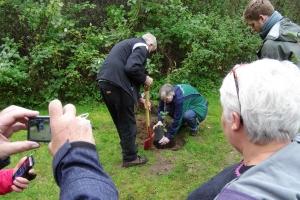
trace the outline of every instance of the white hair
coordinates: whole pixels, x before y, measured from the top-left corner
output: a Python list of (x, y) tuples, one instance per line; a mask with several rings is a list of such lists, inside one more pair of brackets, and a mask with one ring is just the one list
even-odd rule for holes
[(300, 124), (300, 71), (298, 67), (291, 62), (287, 61), (280, 61), (269, 59), (264, 59), (235, 68), (237, 76), (239, 91), (239, 100), (238, 100), (234, 77), (231, 72), (224, 78), (223, 83), (220, 89), (221, 101), (223, 108), (223, 115), (228, 120), (233, 120), (232, 111), (239, 113), (243, 119), (243, 123), (247, 137), (252, 142), (260, 144), (264, 144), (276, 138), (278, 142), (287, 141), (295, 138), (299, 130)]
[(153, 34), (149, 33), (147, 33), (142, 36), (142, 37), (148, 45), (151, 44), (153, 45), (153, 47), (152, 51), (156, 50), (157, 46), (157, 43), (156, 38)]
[(174, 96), (175, 94), (173, 86), (170, 84), (164, 84), (160, 89), (159, 91), (159, 95), (160, 99), (170, 98)]

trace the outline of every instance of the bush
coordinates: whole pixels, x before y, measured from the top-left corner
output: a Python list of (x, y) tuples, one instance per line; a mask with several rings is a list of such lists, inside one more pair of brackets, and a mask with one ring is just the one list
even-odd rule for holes
[[(10, 5), (14, 2), (7, 2), (8, 7), (14, 7), (14, 12), (18, 12), (19, 19), (19, 23), (23, 25), (24, 33), (35, 32), (31, 36), (25, 35), (17, 35), (16, 38), (20, 38), (19, 43), (14, 45), (15, 55), (19, 56), (19, 60), (11, 56), (2, 60), (2, 65), (6, 66), (5, 71), (2, 68), (2, 75), (6, 81), (8, 74), (16, 74), (16, 65), (22, 73), (22, 78), (27, 80), (26, 88), (20, 87), (11, 87), (10, 95), (15, 95), (9, 102), (2, 100), (1, 104), (13, 103), (16, 104), (21, 104), (25, 103), (30, 106), (45, 105), (54, 98), (58, 98), (64, 101), (68, 101), (82, 103), (89, 101), (93, 98), (100, 100), (99, 92), (95, 93), (97, 89), (97, 85), (95, 81), (95, 73), (100, 68), (96, 65), (103, 60), (106, 55), (99, 52), (99, 46), (105, 46), (105, 36), (102, 35), (97, 27), (92, 26), (84, 27), (79, 26), (81, 18), (77, 19), (75, 15), (88, 7), (92, 9), (93, 5), (84, 3), (73, 6), (69, 4), (65, 6), (63, 2), (58, 0), (39, 3), (29, 0), (24, 3), (26, 4)], [(2, 45), (3, 53), (10, 45), (7, 38), (5, 46)], [(10, 85), (17, 84), (16, 75), (11, 81)], [(1, 88), (6, 89), (9, 83), (4, 84), (2, 80)], [(26, 49), (21, 57), (19, 55), (20, 49)], [(69, 12), (63, 11), (63, 7)], [(30, 10), (24, 8), (31, 7)], [(26, 93), (26, 98), (23, 97)]]
[[(30, 0), (8, 0), (0, 2), (0, 20), (2, 27), (0, 34), (2, 40), (0, 48), (0, 70), (1, 74), (0, 91), (4, 92), (7, 98), (0, 100), (0, 105), (17, 104), (28, 106), (44, 106), (55, 97), (65, 102), (84, 104), (91, 101), (101, 101), (101, 96), (95, 78), (106, 56), (114, 44), (124, 39), (132, 37), (140, 37), (147, 32), (152, 32), (158, 39), (158, 50), (148, 58), (147, 72), (155, 80), (150, 92), (154, 97), (162, 85), (167, 82), (172, 84), (185, 83), (193, 85), (202, 93), (217, 92), (223, 76), (237, 63), (248, 62), (256, 59), (255, 53), (261, 42), (260, 38), (252, 34), (249, 27), (245, 25), (241, 18), (242, 12), (248, 1), (226, 0), (222, 1), (168, 0), (153, 0), (149, 1), (129, 0), (127, 5), (123, 5), (124, 0), (116, 0), (106, 7), (106, 13), (99, 15), (100, 22), (95, 23), (97, 14), (101, 9), (96, 6), (103, 4), (94, 0), (95, 4), (74, 0), (44, 0), (40, 1)], [(296, 12), (293, 8), (284, 10)]]
[(13, 39), (3, 38), (2, 40), (4, 43), (0, 47), (1, 52), (0, 53), (0, 72), (1, 76), (0, 83), (0, 93), (4, 95), (2, 95), (1, 101), (4, 105), (8, 105), (13, 102), (26, 103), (28, 97), (27, 96), (31, 89), (30, 85), (27, 84), (30, 79), (28, 74), (25, 70), (26, 65), (27, 57), (21, 57), (18, 52), (18, 49), (20, 45), (15, 43)]

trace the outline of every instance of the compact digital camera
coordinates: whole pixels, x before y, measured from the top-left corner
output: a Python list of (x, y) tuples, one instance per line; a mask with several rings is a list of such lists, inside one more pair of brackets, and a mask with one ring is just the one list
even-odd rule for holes
[(48, 116), (36, 116), (38, 117), (33, 117), (29, 118), (28, 123), (28, 129), (27, 140), (41, 142), (50, 142), (51, 140), (51, 134), (50, 121), (50, 117)]

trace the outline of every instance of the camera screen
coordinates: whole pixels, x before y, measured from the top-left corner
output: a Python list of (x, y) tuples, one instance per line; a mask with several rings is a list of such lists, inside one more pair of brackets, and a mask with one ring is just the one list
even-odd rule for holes
[(45, 116), (40, 116), (38, 117), (29, 118), (28, 125), (28, 140), (42, 142), (50, 142), (51, 140), (50, 118), (51, 117)]

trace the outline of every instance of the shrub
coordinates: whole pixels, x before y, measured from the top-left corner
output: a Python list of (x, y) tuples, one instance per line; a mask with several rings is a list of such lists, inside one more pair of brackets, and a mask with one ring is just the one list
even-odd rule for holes
[[(2, 25), (0, 32), (1, 41), (0, 54), (1, 71), (0, 90), (7, 95), (7, 99), (1, 99), (0, 104), (5, 105), (14, 103), (29, 106), (45, 105), (54, 98), (58, 98), (65, 102), (84, 104), (90, 101), (100, 101), (101, 97), (95, 78), (106, 56), (115, 43), (127, 38), (141, 36), (147, 32), (152, 32), (158, 39), (158, 50), (148, 58), (147, 72), (154, 80), (150, 93), (153, 97), (157, 96), (158, 89), (166, 82), (173, 84), (186, 83), (193, 85), (202, 93), (208, 93), (217, 91), (224, 75), (237, 63), (248, 62), (256, 59), (255, 52), (261, 42), (259, 37), (253, 35), (241, 19), (241, 14), (248, 1), (228, 0), (207, 1), (183, 0), (153, 0), (149, 1), (129, 0), (127, 5), (122, 5), (123, 0), (113, 1), (106, 9), (105, 17), (101, 16), (101, 23), (94, 23), (96, 14), (101, 9), (96, 7), (100, 2), (91, 3), (74, 0), (8, 0), (0, 2), (0, 21)], [(92, 17), (87, 16), (90, 12)]]

